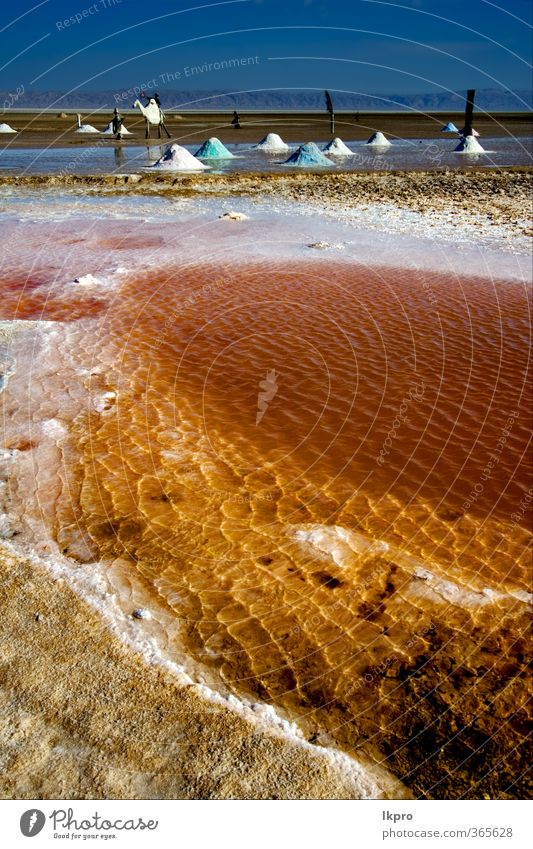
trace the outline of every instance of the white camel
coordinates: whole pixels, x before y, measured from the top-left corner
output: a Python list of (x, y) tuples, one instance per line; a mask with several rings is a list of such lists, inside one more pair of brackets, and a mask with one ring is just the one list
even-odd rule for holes
[(141, 112), (145, 119), (146, 125), (145, 139), (150, 139), (150, 126), (154, 125), (158, 127), (158, 138), (161, 138), (161, 127), (165, 130), (168, 138), (170, 138), (170, 134), (165, 126), (164, 115), (154, 99), (150, 98), (148, 105), (144, 106), (138, 99), (133, 103), (133, 108), (138, 108)]

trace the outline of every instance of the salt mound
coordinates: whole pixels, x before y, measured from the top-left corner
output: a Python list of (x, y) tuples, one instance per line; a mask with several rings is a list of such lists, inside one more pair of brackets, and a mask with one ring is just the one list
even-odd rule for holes
[[(112, 122), (110, 122), (102, 132), (102, 134), (107, 135), (114, 135), (112, 126)], [(121, 135), (133, 135), (123, 124), (120, 131)]]
[(372, 146), (390, 146), (391, 143), (385, 136), (382, 132), (374, 132), (365, 144)]
[[(473, 127), (470, 134), (475, 137), (479, 137), (480, 135), (480, 133), (476, 130)], [(463, 127), (460, 131), (459, 129), (460, 134), (464, 136), (465, 134), (465, 128)]]
[(341, 244), (330, 243), (325, 241), (319, 241), (314, 243), (308, 244), (307, 247), (320, 250), (324, 250), (332, 248), (338, 249), (342, 249), (345, 247)]
[(91, 125), (87, 125), (83, 124), (76, 129), (74, 133), (83, 134), (100, 134), (100, 131), (95, 128)]
[(161, 158), (156, 161), (152, 167), (164, 170), (177, 171), (198, 171), (205, 170), (209, 167), (200, 162), (187, 150), (183, 147), (177, 144), (172, 144), (167, 149)]
[(441, 132), (459, 132), (458, 128), (457, 128), (453, 122), (449, 122), (446, 124), (441, 128)]
[(243, 213), (234, 211), (230, 211), (219, 215), (219, 219), (223, 219), (239, 221), (248, 220), (249, 217)]
[(97, 278), (95, 278), (92, 274), (88, 273), (88, 274), (75, 278), (74, 282), (82, 286), (89, 286), (100, 285), (101, 281)]
[(6, 123), (1, 123), (0, 126), (0, 133), (15, 133), (18, 132), (11, 127), (11, 126)]
[(481, 145), (473, 135), (464, 137), (462, 137), (454, 152), (465, 153), (483, 153), (485, 152)]
[(336, 137), (323, 148), (323, 151), (336, 156), (353, 156), (353, 153), (340, 138)]
[(282, 164), (284, 165), (296, 167), (333, 167), (333, 163), (321, 152), (315, 143), (311, 142), (303, 145), (296, 151)]
[(208, 158), (225, 159), (234, 158), (234, 154), (229, 151), (219, 139), (215, 137), (211, 137), (207, 141), (203, 143), (199, 150), (194, 155), (196, 158)]
[(262, 150), (269, 152), (286, 152), (289, 150), (289, 146), (284, 142), (278, 134), (272, 133), (268, 133), (255, 147), (255, 149)]

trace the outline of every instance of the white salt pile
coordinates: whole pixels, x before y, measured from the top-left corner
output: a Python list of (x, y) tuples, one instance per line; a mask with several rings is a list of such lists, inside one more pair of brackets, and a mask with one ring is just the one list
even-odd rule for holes
[(230, 211), (224, 213), (219, 216), (220, 219), (232, 220), (239, 221), (248, 220), (249, 217), (243, 213), (234, 211)]
[(83, 124), (78, 127), (75, 131), (75, 133), (82, 134), (100, 134), (100, 131), (91, 125), (87, 125)]
[(372, 146), (389, 146), (392, 144), (385, 136), (382, 132), (374, 132), (365, 144)]
[(289, 146), (284, 142), (278, 134), (274, 133), (268, 133), (255, 147), (255, 149), (273, 153), (282, 152), (286, 152), (289, 150)]
[[(114, 135), (112, 124), (111, 121), (102, 132), (103, 135)], [(133, 135), (123, 124), (119, 132), (123, 135)]]
[(82, 286), (89, 286), (100, 285), (101, 281), (97, 278), (95, 278), (92, 274), (88, 273), (88, 274), (81, 276), (75, 278), (74, 282)]
[(81, 119), (81, 115), (77, 113), (77, 128), (74, 132), (83, 134), (88, 133), (88, 134), (93, 133), (99, 134), (99, 131), (91, 125), (86, 124), (82, 124)]
[[(477, 138), (478, 136), (479, 138), (480, 134), (477, 130), (476, 131), (473, 127), (471, 130), (470, 136), (471, 135)], [(459, 129), (459, 133), (464, 136), (465, 134), (465, 127), (463, 127), (460, 131)]]
[(461, 138), (460, 142), (454, 150), (460, 153), (484, 153), (485, 151), (481, 145), (473, 135)]
[(0, 133), (16, 133), (17, 131), (12, 128), (9, 124), (5, 123), (0, 123)]
[(178, 171), (199, 171), (206, 170), (210, 167), (197, 160), (187, 149), (175, 143), (169, 146), (161, 158), (156, 161), (152, 167), (163, 170)]
[(353, 156), (353, 153), (340, 138), (336, 137), (323, 148), (323, 152), (324, 152), (330, 155), (339, 156)]

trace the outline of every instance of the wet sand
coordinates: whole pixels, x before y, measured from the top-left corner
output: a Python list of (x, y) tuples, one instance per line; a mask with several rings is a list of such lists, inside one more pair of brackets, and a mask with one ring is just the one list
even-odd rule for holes
[[(186, 144), (204, 140), (206, 136), (215, 135), (224, 142), (247, 143), (257, 142), (269, 132), (279, 133), (287, 142), (315, 140), (326, 141), (331, 139), (329, 118), (323, 113), (241, 113), (242, 129), (236, 130), (230, 125), (231, 113), (184, 113), (180, 115), (166, 111), (167, 126), (173, 140)], [(464, 122), (464, 113), (407, 114), (403, 113), (361, 113), (357, 122), (354, 113), (337, 113), (335, 134), (351, 140), (366, 140), (374, 131), (379, 130), (394, 138), (442, 138), (442, 125), (452, 120), (460, 129)], [(76, 114), (69, 111), (63, 119), (60, 114), (36, 111), (5, 113), (4, 119), (20, 133), (15, 136), (0, 136), (0, 144), (18, 147), (34, 146), (38, 147), (93, 144), (95, 136), (75, 134)], [(485, 137), (499, 137), (508, 135), (518, 137), (533, 134), (533, 124), (531, 113), (496, 113), (491, 116), (478, 113), (475, 118), (475, 127)], [(130, 145), (144, 139), (145, 123), (139, 111), (123, 110), (124, 124), (137, 135), (125, 138), (121, 144)], [(102, 131), (112, 118), (113, 106), (108, 113), (92, 113), (81, 110), (82, 121)], [(151, 135), (157, 136), (154, 127)]]
[(78, 597), (63, 579), (52, 578), (44, 567), (13, 553), (0, 543), (0, 562), (2, 605), (0, 654), (3, 680), (0, 696), (2, 708), (0, 756), (3, 764), (0, 798), (11, 799), (248, 799), (409, 798), (407, 790), (383, 773), (373, 780), (368, 772), (332, 762), (313, 747), (305, 747), (223, 706), (208, 702), (193, 686), (178, 683), (176, 676), (160, 665), (147, 663), (112, 634), (98, 614)]

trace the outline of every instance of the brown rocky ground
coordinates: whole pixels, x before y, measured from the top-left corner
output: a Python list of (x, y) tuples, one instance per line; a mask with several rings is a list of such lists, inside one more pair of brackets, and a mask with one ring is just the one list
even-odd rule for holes
[(414, 172), (402, 171), (363, 173), (335, 173), (248, 174), (230, 175), (204, 174), (200, 175), (168, 174), (29, 176), (0, 176), (0, 186), (37, 188), (62, 187), (90, 191), (172, 196), (244, 196), (309, 202), (330, 209), (363, 209), (370, 204), (392, 204), (399, 208), (424, 213), (434, 212), (460, 215), (465, 223), (483, 221), (490, 224), (511, 226), (516, 234), (531, 235), (532, 204), (531, 199), (532, 169), (527, 167), (496, 169), (474, 169), (467, 171)]

